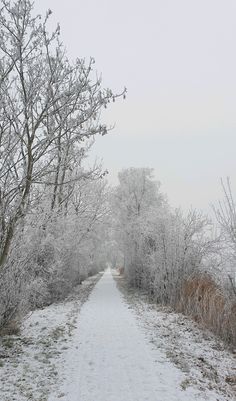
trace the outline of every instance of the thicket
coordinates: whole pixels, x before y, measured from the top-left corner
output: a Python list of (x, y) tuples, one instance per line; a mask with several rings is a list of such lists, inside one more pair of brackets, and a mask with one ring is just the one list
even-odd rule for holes
[[(226, 247), (226, 237), (231, 250), (231, 261), (236, 261), (235, 247), (232, 241), (232, 233), (236, 232), (235, 219), (231, 216), (230, 223), (226, 217), (233, 209), (233, 199), (227, 196), (224, 208), (217, 209), (218, 221), (224, 223), (224, 231), (216, 235), (213, 224), (208, 218), (193, 210), (185, 216), (178, 210), (171, 210), (166, 198), (160, 191), (160, 183), (154, 181), (151, 169), (143, 168), (139, 169), (131, 168), (123, 171), (119, 174), (119, 184), (112, 196), (112, 203), (114, 212), (114, 229), (113, 234), (117, 247), (117, 259), (114, 265), (124, 266), (125, 274), (131, 285), (144, 290), (155, 302), (165, 305), (170, 305), (176, 310), (186, 313), (202, 324), (211, 329), (229, 343), (236, 344), (236, 302), (233, 272), (225, 272), (229, 262), (227, 256), (229, 247)], [(230, 228), (230, 234), (227, 230), (228, 224), (234, 223), (234, 229)]]

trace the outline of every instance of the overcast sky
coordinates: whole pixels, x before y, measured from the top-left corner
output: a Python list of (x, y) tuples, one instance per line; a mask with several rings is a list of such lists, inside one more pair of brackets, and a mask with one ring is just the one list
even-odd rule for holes
[(97, 70), (102, 73), (104, 85), (118, 92), (126, 86), (128, 90), (127, 101), (121, 100), (111, 106), (104, 116), (107, 122), (117, 124), (112, 133), (97, 140), (92, 153), (92, 157), (102, 158), (104, 166), (110, 171), (110, 181), (114, 183), (118, 171), (125, 167), (154, 167), (155, 175), (162, 183), (162, 190), (166, 192), (172, 205), (187, 208), (191, 206), (207, 210), (210, 204), (216, 202), (220, 195), (220, 177), (230, 176), (233, 187), (236, 182), (236, 6), (235, 0), (71, 0), (64, 1), (51, 0), (36, 0), (36, 10), (42, 12), (51, 7), (53, 13), (52, 22), (60, 22), (62, 30), (62, 38), (71, 58), (94, 56)]

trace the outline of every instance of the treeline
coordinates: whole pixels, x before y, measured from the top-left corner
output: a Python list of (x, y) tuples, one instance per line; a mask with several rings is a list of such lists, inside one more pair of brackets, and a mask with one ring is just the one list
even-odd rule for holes
[(235, 205), (231, 194), (229, 182), (224, 188), (225, 201), (216, 208), (215, 212), (221, 231), (216, 234), (213, 224), (207, 217), (193, 210), (185, 216), (180, 210), (172, 210), (166, 198), (160, 191), (160, 184), (153, 179), (152, 170), (147, 168), (129, 168), (119, 173), (119, 184), (112, 196), (112, 201), (114, 216), (114, 224), (113, 237), (117, 248), (110, 262), (115, 266), (124, 266), (125, 274), (131, 285), (146, 291), (152, 300), (163, 305), (171, 305), (175, 310), (180, 311), (192, 316), (198, 322), (211, 329), (229, 343), (236, 344), (236, 291), (234, 277), (236, 257), (236, 222)]
[(105, 135), (108, 129), (106, 125), (101, 124), (99, 119), (102, 109), (118, 97), (109, 89), (103, 89), (101, 80), (93, 69), (93, 58), (87, 64), (83, 58), (70, 62), (60, 39), (60, 26), (53, 32), (49, 32), (47, 26), (52, 11), (48, 11), (45, 17), (34, 15), (33, 4), (30, 0), (2, 1), (0, 11), (0, 193), (0, 329), (18, 314), (32, 308), (47, 304), (63, 297), (77, 283), (87, 276), (103, 268), (105, 263), (103, 252), (106, 216), (109, 210), (106, 184), (102, 181), (105, 173), (98, 164), (90, 168), (85, 168), (85, 160), (96, 135)]

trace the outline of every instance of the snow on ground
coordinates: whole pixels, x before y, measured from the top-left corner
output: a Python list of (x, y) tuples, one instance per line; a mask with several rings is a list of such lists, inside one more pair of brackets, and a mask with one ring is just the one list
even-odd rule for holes
[(139, 291), (129, 287), (125, 279), (122, 277), (114, 275), (118, 285), (128, 303), (138, 317), (138, 322), (140, 327), (145, 334), (148, 341), (152, 344), (154, 349), (159, 349), (163, 355), (184, 373), (184, 378), (181, 384), (183, 390), (192, 387), (199, 390), (202, 397), (215, 400), (236, 400), (236, 350), (227, 350), (225, 344), (221, 341), (208, 330), (200, 326), (182, 314), (176, 313), (169, 308), (160, 306), (150, 302), (144, 292)]
[(137, 291), (128, 291), (124, 280), (116, 276), (117, 286), (109, 269), (94, 287), (97, 278), (92, 278), (83, 283), (67, 301), (32, 313), (24, 322), (21, 336), (5, 337), (0, 340), (0, 401), (175, 401), (225, 401), (234, 400), (233, 389), (225, 380), (227, 376), (232, 377), (235, 372), (235, 357), (223, 348), (223, 344), (215, 339), (212, 335), (201, 330), (192, 322), (183, 316), (151, 304)]
[(57, 391), (49, 397), (49, 401), (172, 401), (207, 400), (212, 401), (228, 399), (218, 394), (214, 389), (205, 388), (204, 391), (187, 382), (188, 375), (181, 369), (173, 364), (160, 349), (152, 344), (148, 339), (147, 333), (139, 324), (136, 316), (116, 286), (110, 270), (108, 270), (97, 284), (87, 302), (82, 309), (78, 321), (78, 326), (74, 332), (73, 340), (70, 347), (61, 357), (59, 376), (60, 384)]
[(70, 345), (80, 308), (87, 299), (89, 294), (101, 275), (97, 275), (86, 280), (74, 290), (70, 297), (64, 302), (52, 305), (44, 309), (37, 310), (27, 316), (22, 325), (21, 335), (17, 336), (8, 336), (0, 337), (0, 401), (47, 401), (49, 391), (51, 391), (58, 379), (58, 363), (59, 355), (65, 352)]

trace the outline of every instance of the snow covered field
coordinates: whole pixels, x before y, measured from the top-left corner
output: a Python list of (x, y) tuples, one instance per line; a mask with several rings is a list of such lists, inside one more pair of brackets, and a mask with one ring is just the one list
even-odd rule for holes
[(222, 401), (234, 400), (233, 387), (224, 380), (236, 374), (234, 356), (223, 349), (222, 344), (209, 334), (205, 334), (193, 323), (182, 316), (157, 307), (148, 303), (134, 292), (127, 293), (121, 278), (118, 286), (124, 291), (125, 297), (118, 289), (110, 270), (107, 270), (99, 282), (95, 286), (86, 303), (81, 307), (97, 279), (91, 279), (78, 288), (78, 292), (66, 302), (52, 306), (40, 311), (35, 311), (24, 323), (21, 338), (4, 338), (0, 353), (1, 369), (0, 401), (24, 401), (28, 400), (43, 401), (191, 401), (197, 400)]

